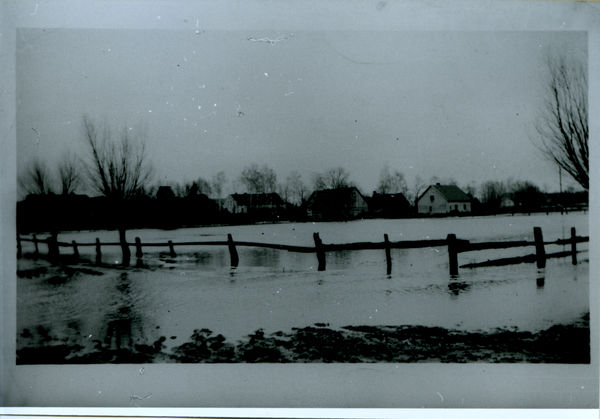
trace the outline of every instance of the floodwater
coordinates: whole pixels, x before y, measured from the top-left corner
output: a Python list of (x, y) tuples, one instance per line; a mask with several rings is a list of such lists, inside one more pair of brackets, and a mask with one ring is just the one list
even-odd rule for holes
[[(327, 252), (327, 271), (317, 272), (317, 255), (238, 246), (239, 266), (231, 270), (227, 246), (176, 247), (177, 257), (171, 259), (166, 248), (144, 248), (144, 268), (135, 268), (135, 250), (132, 246), (132, 268), (120, 268), (120, 247), (103, 248), (103, 266), (94, 266), (95, 247), (79, 247), (80, 255), (91, 262), (79, 265), (92, 271), (66, 272), (60, 268), (49, 268), (46, 274), (17, 278), (17, 316), (18, 346), (24, 330), (45, 330), (57, 338), (104, 339), (118, 329), (135, 342), (152, 342), (164, 335), (170, 347), (186, 342), (195, 329), (206, 328), (234, 343), (258, 329), (270, 333), (323, 323), (334, 329), (350, 325), (425, 325), (470, 331), (500, 328), (517, 328), (524, 331), (540, 331), (556, 324), (571, 323), (589, 311), (589, 257), (587, 251), (580, 254), (578, 265), (572, 265), (570, 257), (548, 260), (546, 268), (539, 270), (532, 264), (459, 270), (459, 277), (451, 278), (448, 272), (448, 253), (445, 247), (403, 250), (392, 249), (393, 270), (391, 275), (386, 275), (385, 251), (381, 250)], [(133, 230), (126, 232), (129, 243), (139, 236), (143, 242), (225, 241), (229, 232), (235, 240), (308, 246), (314, 246), (312, 234), (318, 231), (324, 244), (366, 241), (381, 242), (385, 233), (391, 241), (433, 239), (444, 239), (450, 233), (473, 242), (513, 240), (533, 240), (533, 227), (541, 227), (546, 241), (570, 237), (571, 227), (575, 227), (579, 236), (588, 236), (588, 216), (584, 213), (395, 220), (369, 220), (335, 223), (290, 223), (163, 230)], [(459, 264), (534, 253), (534, 247), (459, 253)], [(59, 233), (59, 241), (85, 243), (118, 241), (118, 233), (112, 230)], [(19, 270), (27, 270), (48, 265), (44, 260), (19, 259)], [(547, 253), (569, 250), (561, 246), (546, 246)], [(33, 250), (32, 244), (22, 243), (25, 254)], [(587, 243), (581, 243), (577, 249), (587, 250)], [(40, 253), (46, 253), (46, 247), (40, 244)], [(62, 248), (61, 253), (70, 253), (72, 249)]]

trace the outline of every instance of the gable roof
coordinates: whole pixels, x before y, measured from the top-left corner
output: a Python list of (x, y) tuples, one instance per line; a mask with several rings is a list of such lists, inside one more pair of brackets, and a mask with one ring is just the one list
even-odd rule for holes
[(285, 205), (285, 203), (281, 197), (277, 193), (273, 193), (251, 194), (243, 193), (245, 194), (234, 194), (230, 195), (235, 201), (238, 205), (249, 206), (255, 206), (278, 205)]
[(387, 206), (396, 206), (401, 207), (406, 206), (410, 206), (409, 202), (402, 193), (388, 194), (382, 194), (374, 192), (372, 197), (368, 202), (371, 209), (379, 209), (383, 208)]
[(447, 201), (452, 202), (470, 202), (471, 198), (464, 192), (461, 189), (454, 185), (443, 185), (438, 184), (434, 185), (430, 185), (421, 195), (417, 200), (417, 202), (421, 200), (423, 196), (427, 194), (430, 189), (435, 188)]

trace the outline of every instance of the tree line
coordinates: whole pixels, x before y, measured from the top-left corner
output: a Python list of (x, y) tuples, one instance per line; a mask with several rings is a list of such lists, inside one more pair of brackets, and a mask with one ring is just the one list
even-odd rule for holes
[[(82, 158), (66, 152), (53, 173), (39, 158), (33, 161), (19, 177), (18, 184), (24, 193), (36, 195), (58, 194), (67, 196), (86, 189), (106, 198), (116, 213), (130, 201), (145, 197), (155, 196), (158, 186), (152, 183), (154, 169), (146, 153), (146, 132), (143, 127), (115, 129), (106, 122), (100, 124), (84, 114), (81, 136), (88, 150)], [(564, 56), (548, 54), (546, 65), (548, 70), (543, 82), (546, 89), (546, 98), (541, 102), (536, 127), (537, 134), (532, 140), (543, 155), (568, 174), (585, 189), (589, 190), (589, 166), (587, 88), (587, 69), (584, 63), (568, 60)], [(264, 193), (277, 192), (286, 202), (299, 206), (306, 200), (312, 190), (333, 189), (358, 186), (344, 167), (335, 167), (313, 175), (308, 185), (300, 174), (294, 170), (282, 182), (278, 182), (276, 173), (268, 165), (252, 163), (244, 167), (239, 176), (231, 181), (233, 192)], [(540, 187), (530, 182), (508, 179), (504, 181), (487, 181), (478, 186), (473, 182), (459, 187), (474, 197), (478, 196), (483, 205), (499, 206), (503, 199), (509, 198), (516, 203), (526, 203), (541, 195)], [(418, 175), (410, 186), (401, 170), (394, 170), (386, 163), (381, 170), (375, 191), (384, 194), (402, 193), (413, 204), (430, 183), (457, 184), (453, 179), (440, 179), (434, 176), (427, 182)], [(170, 185), (175, 196), (182, 197), (209, 196), (221, 200), (227, 180), (222, 170), (209, 180), (200, 177), (193, 181)], [(118, 231), (124, 231), (126, 223), (118, 223)]]

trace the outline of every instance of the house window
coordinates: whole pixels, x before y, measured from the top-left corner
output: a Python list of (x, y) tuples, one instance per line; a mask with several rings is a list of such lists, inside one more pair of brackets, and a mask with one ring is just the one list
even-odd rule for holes
[(455, 205), (455, 210), (458, 210), (458, 205)]
[(463, 204), (463, 208), (466, 212), (467, 208), (466, 204)]
[(429, 212), (432, 212), (432, 206), (429, 206)]
[(433, 202), (434, 202), (435, 197), (433, 196), (435, 195), (431, 195), (430, 197), (430, 201)]

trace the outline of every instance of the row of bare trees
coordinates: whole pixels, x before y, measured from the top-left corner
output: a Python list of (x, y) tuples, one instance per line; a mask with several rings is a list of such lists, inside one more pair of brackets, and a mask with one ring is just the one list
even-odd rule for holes
[[(135, 129), (124, 127), (119, 130), (112, 129), (108, 123), (97, 123), (84, 114), (82, 128), (82, 135), (88, 151), (82, 160), (67, 152), (54, 172), (48, 169), (44, 162), (35, 159), (19, 179), (19, 184), (23, 191), (30, 194), (72, 194), (85, 185), (96, 193), (106, 197), (117, 208), (122, 207), (128, 200), (152, 194), (151, 180), (154, 172), (146, 153), (146, 131), (139, 127)], [(548, 71), (545, 79), (546, 97), (540, 107), (534, 142), (542, 154), (571, 176), (585, 189), (589, 189), (588, 105), (587, 67), (584, 63), (568, 59), (564, 56), (548, 54), (546, 63)], [(240, 175), (233, 183), (234, 191), (240, 186), (250, 193), (279, 192), (286, 201), (299, 204), (306, 199), (310, 191), (298, 172), (291, 172), (283, 183), (278, 183), (276, 174), (270, 167), (253, 163), (243, 169)], [(376, 190), (380, 193), (403, 193), (408, 200), (414, 201), (424, 190), (428, 184), (418, 176), (410, 187), (403, 173), (393, 169), (387, 164), (382, 168)], [(196, 181), (174, 186), (176, 195), (183, 196), (203, 194), (215, 196), (220, 199), (227, 181), (224, 172), (220, 172), (209, 181), (199, 177)], [(329, 189), (356, 186), (348, 171), (341, 166), (311, 176), (313, 190)], [(481, 186), (480, 195), (483, 201), (496, 201), (498, 196), (520, 190), (534, 191), (538, 187), (530, 184), (512, 185), (489, 182)], [(475, 195), (477, 187), (472, 183), (461, 187), (467, 192)], [(443, 179), (442, 184), (457, 184), (451, 179)], [(436, 183), (441, 180), (434, 177), (428, 183)]]
[(18, 179), (18, 184), (25, 193), (37, 195), (57, 194), (68, 195), (77, 191), (84, 184), (84, 178), (82, 175), (82, 166), (79, 160), (68, 151), (61, 159), (58, 165), (56, 172), (51, 171), (48, 167), (46, 163), (39, 159), (33, 160), (26, 170)]

